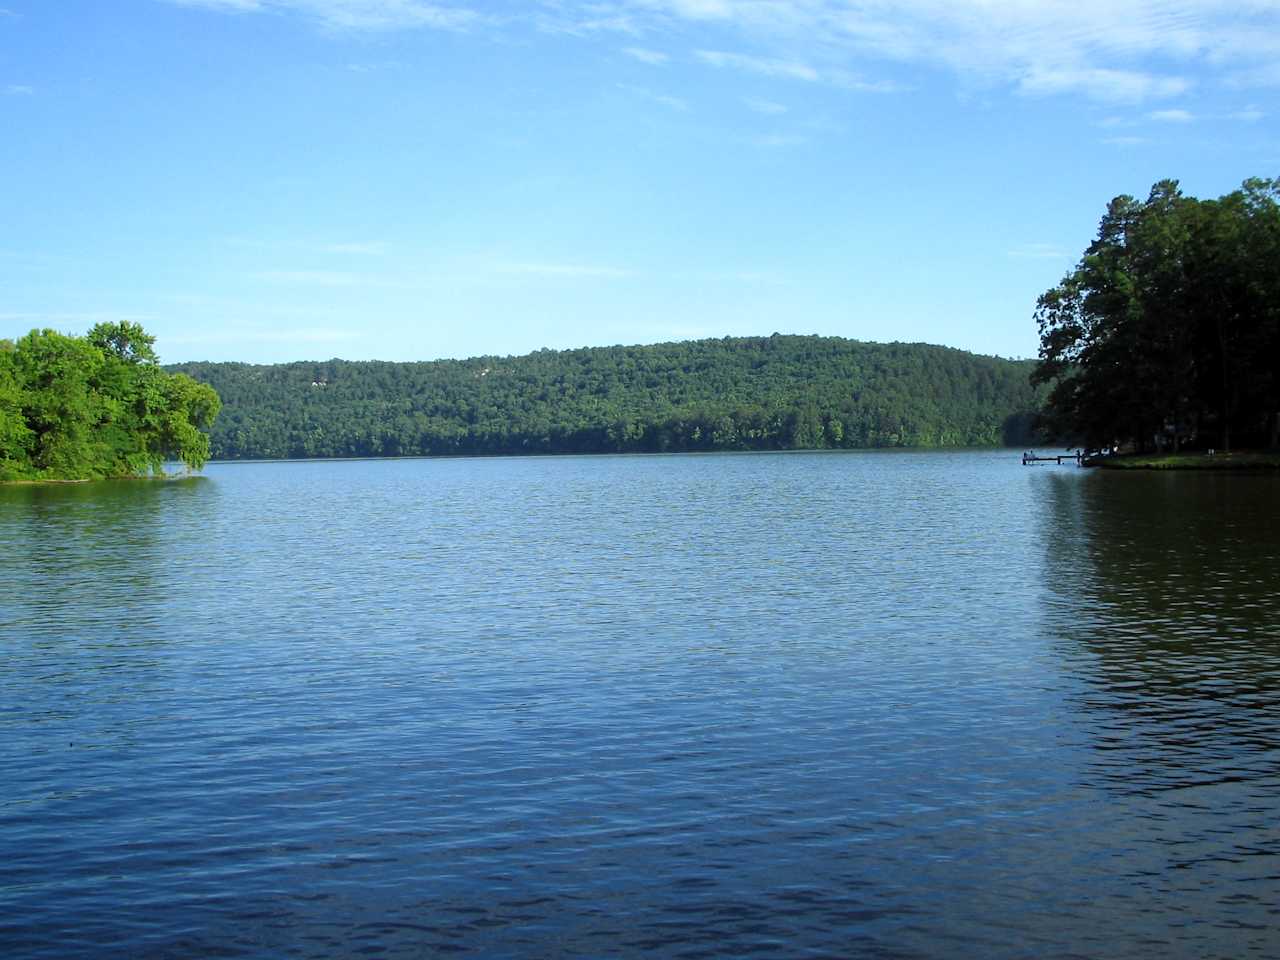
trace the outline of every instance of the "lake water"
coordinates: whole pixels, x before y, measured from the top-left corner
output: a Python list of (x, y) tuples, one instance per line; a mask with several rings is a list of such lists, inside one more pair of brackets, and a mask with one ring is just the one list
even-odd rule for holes
[(1105, 474), (1066, 466), (1022, 467), (1013, 451), (213, 464), (195, 481), (0, 488), (0, 956), (17, 957), (1067, 957), (1280, 957), (1280, 476)]

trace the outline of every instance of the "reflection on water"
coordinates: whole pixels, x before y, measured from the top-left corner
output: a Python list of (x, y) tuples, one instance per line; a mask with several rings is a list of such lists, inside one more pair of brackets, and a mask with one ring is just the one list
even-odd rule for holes
[(1277, 481), (1263, 477), (1134, 477), (1020, 467), (1015, 453), (667, 457), (213, 465), (204, 481), (0, 489), (0, 785), (0, 952), (12, 956), (468, 956), (1276, 957), (1277, 815)]
[(201, 498), (214, 492), (206, 479), (195, 477), (168, 481), (127, 481), (58, 485), (0, 485), (0, 539), (9, 603), (0, 598), (0, 621), (13, 639), (94, 637), (102, 641), (111, 636), (137, 638), (160, 626), (170, 612), (171, 598), (163, 587), (175, 558), (167, 543), (169, 522), (201, 507)]
[(1080, 703), (1092, 723), (1109, 717), (1098, 736), (1100, 751), (1117, 751), (1115, 767), (1103, 774), (1118, 790), (1151, 791), (1224, 782), (1280, 773), (1280, 563), (1280, 509), (1275, 478), (1219, 475), (1098, 475), (1076, 482), (1056, 477), (1051, 485), (1054, 536), (1046, 536), (1053, 630), (1088, 652), (1087, 661), (1078, 665), (1098, 687), (1097, 695)]
[(1147, 915), (1156, 941), (1176, 930), (1179, 945), (1196, 946), (1203, 956), (1273, 955), (1280, 943), (1280, 662), (1280, 485), (1274, 477), (1219, 475), (1123, 475), (1053, 476), (1045, 485), (1052, 508), (1044, 531), (1050, 591), (1047, 621), (1068, 670), (1085, 682), (1069, 701), (1069, 721), (1091, 747), (1084, 781), (1109, 796), (1109, 822), (1101, 822), (1098, 841), (1111, 852), (1099, 873), (1119, 872), (1137, 894), (1129, 908)]

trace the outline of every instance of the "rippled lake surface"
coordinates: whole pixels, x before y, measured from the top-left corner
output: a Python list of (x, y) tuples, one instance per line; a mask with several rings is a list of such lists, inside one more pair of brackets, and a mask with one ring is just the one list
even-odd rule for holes
[(1008, 451), (214, 464), (193, 481), (0, 488), (0, 951), (14, 957), (997, 957), (1280, 957), (1280, 477), (1096, 473), (1071, 467), (1025, 467)]

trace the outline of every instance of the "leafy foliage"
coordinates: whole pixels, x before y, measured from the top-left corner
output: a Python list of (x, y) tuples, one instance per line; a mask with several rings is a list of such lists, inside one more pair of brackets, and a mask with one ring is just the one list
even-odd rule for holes
[(50, 330), (34, 330), (16, 342), (0, 341), (0, 479), (87, 479), (143, 475), (161, 471), (166, 460), (180, 459), (190, 468), (200, 468), (209, 456), (208, 431), (221, 405), (214, 390), (181, 374), (166, 373), (158, 364), (151, 337), (137, 323), (100, 323), (84, 337), (69, 336)]
[(1039, 299), (1036, 312), (1041, 341), (1033, 382), (1051, 385), (1044, 422), (1052, 434), (1101, 446), (1123, 441), (1144, 449), (1212, 438), (1229, 450), (1233, 436), (1257, 445), (1276, 444), (1280, 421), (1280, 180), (1252, 179), (1239, 190), (1215, 200), (1203, 201), (1182, 195), (1175, 180), (1155, 183), (1145, 203), (1123, 195), (1110, 202), (1095, 239), (1072, 272)]
[(873, 344), (830, 338), (773, 335), (768, 338), (730, 338), (666, 344), (538, 352), (525, 356), (409, 363), (331, 361), (263, 366), (229, 363), (196, 363), (170, 367), (214, 387), (227, 406), (211, 433), (212, 455), (219, 459), (463, 454), (584, 453), (988, 445), (1025, 442), (1039, 400), (1027, 381), (1031, 365), (922, 344)]

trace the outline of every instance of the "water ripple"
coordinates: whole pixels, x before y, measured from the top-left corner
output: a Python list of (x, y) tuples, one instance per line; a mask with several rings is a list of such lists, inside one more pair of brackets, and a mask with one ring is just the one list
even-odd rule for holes
[(598, 458), (215, 465), (197, 482), (0, 489), (0, 643), (0, 943), (7, 957), (659, 956), (684, 957), (1270, 957), (1280, 954), (1280, 632), (1280, 485), (1270, 477), (1134, 477), (1020, 468), (1015, 454), (962, 453)]

